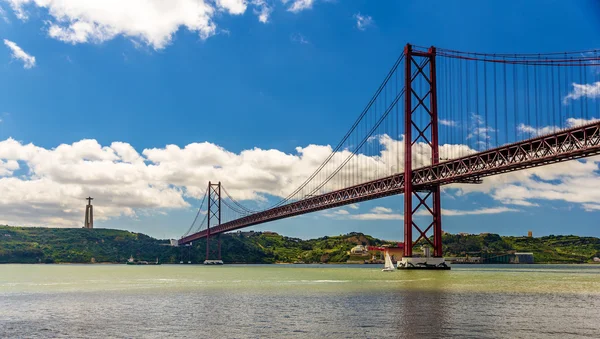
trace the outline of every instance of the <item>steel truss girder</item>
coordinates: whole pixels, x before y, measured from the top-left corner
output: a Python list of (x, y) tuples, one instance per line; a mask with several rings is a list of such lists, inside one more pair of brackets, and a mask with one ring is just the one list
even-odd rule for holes
[[(463, 182), (477, 182), (484, 177), (596, 155), (600, 154), (600, 121), (589, 124), (526, 140), (440, 163), (412, 170), (413, 186), (416, 191), (434, 185), (444, 185)], [(322, 210), (404, 193), (404, 174), (400, 173), (346, 188), (315, 196), (251, 215), (212, 227), (209, 231), (211, 235), (240, 229), (254, 225)], [(180, 246), (207, 236), (207, 229), (180, 239)]]

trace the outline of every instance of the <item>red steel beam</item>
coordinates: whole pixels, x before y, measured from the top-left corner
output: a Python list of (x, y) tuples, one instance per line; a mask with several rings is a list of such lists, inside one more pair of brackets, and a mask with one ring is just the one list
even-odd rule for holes
[[(463, 157), (412, 170), (412, 182), (415, 189), (431, 187), (433, 185), (444, 185), (469, 181), (475, 181), (479, 178), (596, 155), (600, 154), (600, 121), (514, 143)], [(280, 219), (364, 201), (404, 193), (404, 174), (401, 173), (312, 197), (251, 215), (212, 227), (210, 231), (211, 235), (235, 230)], [(178, 243), (182, 245), (206, 237), (206, 230), (181, 238)]]
[[(413, 93), (412, 92), (412, 46), (407, 44), (404, 52), (406, 60), (405, 63), (405, 88), (406, 92), (405, 97), (405, 134), (404, 139), (405, 143), (404, 148), (404, 179), (409, 183), (402, 188), (405, 193), (404, 206), (404, 211), (410, 211), (404, 214), (404, 239), (413, 239), (412, 232), (413, 228), (412, 213), (413, 205), (412, 200), (413, 196), (412, 173), (412, 144), (413, 140), (412, 133), (412, 113), (413, 109), (412, 100)], [(408, 257), (412, 256), (412, 241), (406, 241), (407, 246), (404, 247), (404, 256)]]

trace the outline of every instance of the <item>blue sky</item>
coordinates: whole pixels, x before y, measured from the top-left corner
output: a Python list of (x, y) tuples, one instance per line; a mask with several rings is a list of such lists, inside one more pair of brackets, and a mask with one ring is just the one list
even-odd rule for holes
[[(178, 237), (189, 228), (199, 202), (195, 198), (208, 180), (227, 180), (193, 168), (198, 161), (211, 162), (209, 153), (233, 166), (241, 151), (259, 149), (297, 155), (297, 148), (312, 145), (335, 145), (358, 116), (407, 42), (469, 51), (529, 53), (594, 49), (600, 45), (600, 5), (595, 1), (333, 1), (305, 0), (239, 1), (177, 0), (171, 4), (203, 4), (214, 10), (195, 13), (196, 18), (172, 7), (157, 10), (153, 0), (135, 9), (120, 8), (119, 2), (107, 2), (96, 12), (74, 0), (61, 7), (52, 2), (1, 1), (0, 38), (15, 43), (36, 62), (28, 69), (6, 42), (0, 49), (0, 157), (0, 188), (9, 193), (0, 203), (0, 222), (12, 224), (72, 226), (83, 222), (84, 196), (96, 194), (97, 227), (121, 228), (161, 237)], [(492, 181), (490, 191), (468, 193), (453, 189), (444, 194), (443, 208), (464, 213), (444, 217), (443, 229), (452, 232), (491, 232), (519, 236), (531, 230), (537, 235), (572, 233), (599, 236), (597, 205), (591, 206), (600, 189), (597, 183), (587, 202), (572, 198), (568, 190), (558, 199), (528, 199), (529, 206), (509, 204), (498, 196), (503, 184)], [(361, 220), (339, 215), (313, 214), (254, 227), (304, 238), (358, 231), (389, 239), (402, 239), (402, 220)], [(350, 214), (367, 214), (375, 207), (392, 209), (382, 214), (402, 214), (402, 197), (393, 197), (360, 204), (359, 209), (344, 209)], [(585, 183), (597, 176), (598, 162), (568, 165), (586, 167)], [(256, 193), (251, 182), (239, 189), (239, 197), (256, 199)], [(171, 148), (206, 142), (211, 145), (187, 153)], [(112, 166), (123, 161), (127, 153), (132, 163), (146, 156), (140, 167)], [(559, 192), (567, 179), (552, 177)], [(260, 22), (258, 14), (267, 7), (268, 22)], [(469, 215), (465, 212), (487, 210), (495, 214)], [(273, 154), (259, 161), (281, 161)], [(265, 176), (269, 166), (259, 168)]]

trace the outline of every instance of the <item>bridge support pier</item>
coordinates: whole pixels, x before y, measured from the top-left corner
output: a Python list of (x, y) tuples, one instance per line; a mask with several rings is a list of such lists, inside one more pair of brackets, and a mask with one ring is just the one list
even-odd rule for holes
[[(402, 262), (398, 263), (398, 268), (422, 268), (431, 269), (436, 268), (449, 269), (443, 257), (442, 240), (440, 194), (440, 184), (423, 187), (414, 187), (412, 177), (413, 169), (418, 167), (439, 164), (438, 123), (436, 74), (436, 49), (432, 47), (426, 52), (413, 51), (409, 43), (405, 48), (405, 129), (404, 144), (405, 148), (404, 157), (404, 254)], [(433, 258), (427, 257), (413, 257), (413, 249), (415, 245), (431, 246), (433, 250)], [(430, 163), (419, 161), (426, 150), (419, 148), (420, 154), (413, 155), (413, 145), (417, 144), (428, 145), (430, 153)], [(419, 221), (430, 218), (431, 222), (427, 221), (419, 226), (415, 220), (414, 216), (418, 216)], [(413, 242), (413, 229), (419, 233), (417, 239)], [(426, 218), (420, 218), (424, 214)]]

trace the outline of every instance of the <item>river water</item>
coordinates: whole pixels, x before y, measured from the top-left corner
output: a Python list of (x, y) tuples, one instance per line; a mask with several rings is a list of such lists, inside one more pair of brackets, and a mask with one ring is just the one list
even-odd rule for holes
[(380, 267), (365, 265), (230, 265), (210, 267), (195, 265), (128, 266), (124, 265), (0, 265), (0, 337), (31, 338), (139, 338), (284, 338), (449, 338), (600, 338), (600, 265), (462, 266), (455, 265), (451, 271), (413, 271), (381, 272)]

